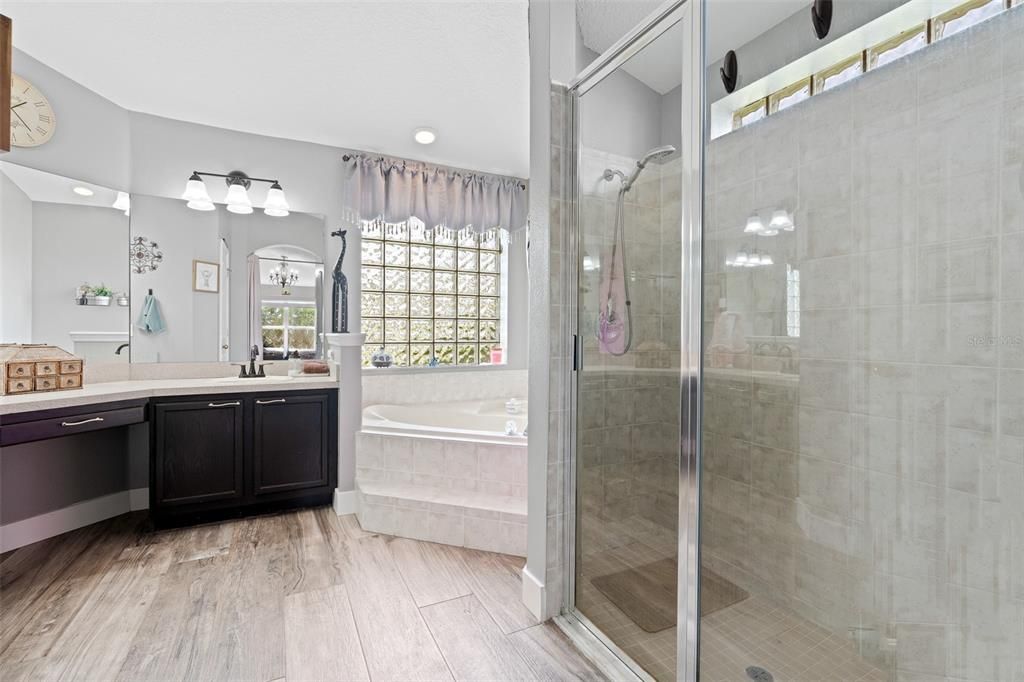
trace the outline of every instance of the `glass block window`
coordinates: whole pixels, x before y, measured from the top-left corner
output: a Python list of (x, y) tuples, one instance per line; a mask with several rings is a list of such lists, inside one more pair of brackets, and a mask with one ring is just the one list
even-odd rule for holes
[(261, 311), (262, 341), (265, 355), (274, 355), (278, 352), (297, 350), (301, 352), (314, 350), (316, 343), (316, 308), (311, 305), (283, 305), (271, 304), (262, 306)]
[(800, 337), (800, 275), (799, 270), (787, 265), (787, 335), (790, 337)]
[(466, 365), (489, 364), (491, 349), (501, 343), (501, 243), (497, 232), (480, 235), (471, 232), (457, 233), (441, 229), (428, 231), (421, 222), (411, 221), (409, 225), (382, 225), (378, 223), (364, 223), (362, 234), (361, 301), (362, 330), (366, 335), (362, 365), (369, 366), (372, 355), (382, 344), (397, 366), (428, 366), (435, 357), (440, 365)]
[(933, 41), (950, 36), (999, 13), (1005, 8), (1005, 0), (972, 0), (934, 18), (932, 23)]
[(733, 116), (733, 129), (735, 130), (764, 118), (768, 115), (767, 98), (761, 98), (736, 111)]
[(785, 109), (799, 102), (810, 98), (812, 93), (811, 88), (811, 78), (809, 77), (776, 92), (769, 96), (769, 113), (776, 113)]
[(873, 69), (897, 60), (918, 50), (928, 45), (929, 39), (928, 25), (927, 22), (902, 32), (896, 36), (881, 43), (867, 50), (867, 61), (869, 69)]
[(864, 56), (861, 52), (841, 62), (821, 71), (814, 75), (813, 90), (815, 95), (854, 79), (864, 73)]

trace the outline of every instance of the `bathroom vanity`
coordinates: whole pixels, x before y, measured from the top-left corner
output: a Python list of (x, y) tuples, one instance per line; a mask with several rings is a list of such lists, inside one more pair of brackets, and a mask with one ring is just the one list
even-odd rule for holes
[(0, 443), (2, 447), (148, 423), (149, 511), (156, 526), (171, 526), (264, 511), (330, 503), (337, 481), (338, 427), (337, 380), (326, 378), (268, 379), (247, 380), (209, 379), (109, 382), (92, 385), (72, 394), (59, 392), (6, 399), (0, 403)]

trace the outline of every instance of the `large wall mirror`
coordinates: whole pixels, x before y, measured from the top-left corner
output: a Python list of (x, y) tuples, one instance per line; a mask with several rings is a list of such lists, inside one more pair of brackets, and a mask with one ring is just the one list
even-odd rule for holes
[(234, 214), (217, 205), (214, 210), (200, 211), (188, 208), (183, 200), (136, 194), (132, 205), (130, 280), (132, 332), (131, 353), (132, 362), (246, 362), (253, 351), (264, 360), (283, 359), (293, 349), (302, 357), (320, 357), (319, 339), (323, 318), (324, 219), (318, 216), (294, 212), (284, 217), (269, 217), (260, 212)]
[(0, 162), (0, 329), (1, 343), (35, 343), (56, 345), (90, 362), (111, 363), (129, 361), (129, 275), (126, 255), (128, 250), (130, 198), (124, 191), (5, 162)]

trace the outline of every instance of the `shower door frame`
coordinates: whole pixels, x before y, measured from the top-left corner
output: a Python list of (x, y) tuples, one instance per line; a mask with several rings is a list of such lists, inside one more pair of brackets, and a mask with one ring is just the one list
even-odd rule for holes
[(677, 648), (676, 679), (696, 682), (698, 675), (699, 603), (699, 522), (702, 374), (703, 165), (706, 122), (705, 83), (705, 0), (668, 0), (578, 74), (568, 86), (569, 123), (568, 162), (564, 177), (570, 193), (569, 230), (565, 255), (567, 319), (565, 337), (571, 345), (564, 404), (568, 422), (563, 445), (567, 454), (565, 466), (564, 589), (563, 614), (583, 627), (642, 680), (651, 677), (579, 611), (575, 605), (577, 477), (578, 381), (582, 360), (582, 337), (578, 316), (578, 297), (582, 267), (580, 243), (580, 186), (578, 173), (581, 165), (579, 118), (580, 97), (675, 25), (682, 24), (685, 41), (682, 60), (681, 115), (681, 192), (680, 347), (679, 370), (681, 406), (678, 463), (678, 523)]

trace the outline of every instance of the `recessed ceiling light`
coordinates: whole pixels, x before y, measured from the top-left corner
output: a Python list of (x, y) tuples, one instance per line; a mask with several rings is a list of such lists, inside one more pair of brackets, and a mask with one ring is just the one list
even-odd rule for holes
[(431, 144), (436, 141), (437, 134), (433, 129), (427, 128), (417, 128), (414, 133), (414, 138), (416, 142), (426, 145)]
[(94, 192), (90, 189), (86, 187), (82, 186), (77, 186), (73, 188), (73, 192), (79, 195), (88, 197), (89, 196), (93, 196)]

